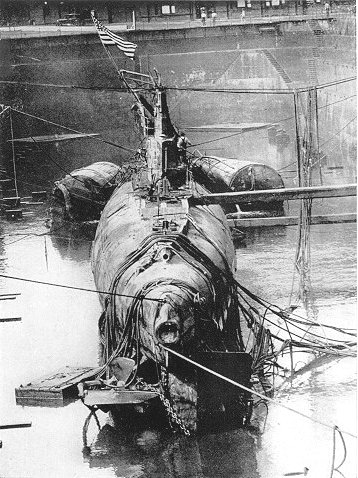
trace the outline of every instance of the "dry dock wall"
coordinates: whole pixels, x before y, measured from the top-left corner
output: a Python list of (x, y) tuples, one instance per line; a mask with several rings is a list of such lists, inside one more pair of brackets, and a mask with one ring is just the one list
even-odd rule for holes
[[(159, 31), (127, 32), (127, 37), (138, 44), (138, 65), (143, 70), (157, 68), (165, 85), (181, 87), (204, 86), (227, 88), (287, 88), (331, 81), (355, 75), (355, 50), (354, 19), (345, 18), (340, 21), (320, 23), (322, 34), (316, 35), (308, 23), (282, 23), (276, 32), (260, 32), (257, 26), (253, 25)], [(133, 149), (138, 147), (138, 138), (130, 111), (132, 100), (125, 92), (106, 91), (106, 87), (121, 87), (118, 79), (96, 35), (84, 35), (11, 40), (1, 41), (3, 67), (0, 79), (41, 84), (84, 86), (91, 89), (36, 87), (29, 85), (8, 85), (1, 89), (2, 103), (11, 104), (25, 111), (80, 131), (101, 133), (108, 140)], [(265, 130), (236, 135), (198, 147), (202, 152), (263, 161), (280, 170), (295, 159), (293, 108), (292, 98), (286, 96), (258, 95), (229, 95), (170, 90), (169, 97), (172, 118), (179, 128), (217, 123), (273, 123), (272, 127)], [(343, 165), (355, 177), (356, 140), (355, 123), (350, 121), (355, 115), (354, 82), (319, 91), (321, 144), (328, 143), (326, 160), (329, 165)], [(32, 152), (35, 157), (47, 155), (61, 161), (66, 171), (97, 160), (126, 161), (131, 153), (91, 140), (46, 145), (45, 150)], [(17, 114), (14, 123), (17, 135), (60, 133), (60, 129)], [(227, 135), (191, 133), (192, 143), (203, 143)], [(132, 69), (134, 64), (115, 49), (116, 61), (120, 68)], [(61, 177), (62, 173), (51, 160), (46, 166), (48, 176)], [(31, 161), (33, 174), (40, 174), (41, 170), (36, 171), (38, 159)], [(19, 166), (24, 171), (29, 169), (25, 159)]]

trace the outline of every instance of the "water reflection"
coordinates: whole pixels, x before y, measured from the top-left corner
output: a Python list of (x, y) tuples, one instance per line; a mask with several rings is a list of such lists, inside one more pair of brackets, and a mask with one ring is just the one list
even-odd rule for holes
[(159, 432), (152, 429), (137, 433), (122, 433), (107, 423), (100, 431), (89, 455), (85, 458), (89, 464), (90, 468), (111, 468), (114, 472), (114, 476), (129, 477), (144, 477), (152, 478), (157, 477), (180, 478), (228, 477), (259, 478), (256, 459), (256, 441), (247, 431), (241, 430), (190, 438), (176, 436), (169, 432)]
[(69, 222), (61, 223), (51, 223), (49, 231), (49, 239), (54, 249), (58, 252), (62, 259), (65, 259), (77, 262), (89, 262), (91, 244), (94, 238), (97, 225), (97, 222), (92, 222), (81, 224), (74, 224)]

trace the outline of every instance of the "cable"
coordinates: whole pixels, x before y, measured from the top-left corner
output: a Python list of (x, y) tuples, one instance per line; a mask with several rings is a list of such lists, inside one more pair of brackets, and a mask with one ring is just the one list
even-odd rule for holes
[[(199, 363), (194, 361), (172, 349), (166, 347), (166, 346), (159, 344), (161, 348), (172, 354), (197, 367), (227, 382), (252, 394), (256, 395), (262, 399), (276, 405), (280, 406), (305, 418), (319, 424), (332, 430), (335, 428), (328, 424), (306, 415), (301, 412), (279, 402), (258, 392), (228, 378), (204, 366)], [(357, 438), (357, 436), (350, 432), (342, 430), (339, 431), (354, 438)]]
[[(12, 109), (16, 112), (36, 119), (62, 128), (66, 130), (80, 134), (86, 135), (86, 133), (81, 132), (50, 121), (41, 118), (21, 111), (13, 108)], [(88, 136), (90, 138), (130, 152), (136, 152), (136, 150), (131, 149), (106, 140), (104, 140), (98, 137)], [(241, 131), (236, 133), (235, 133), (212, 140), (205, 142), (199, 143), (195, 145), (190, 145), (193, 147), (218, 141), (242, 134), (245, 132)], [(354, 97), (357, 95), (351, 95), (351, 96), (320, 107), (318, 109), (324, 108), (346, 100)], [(294, 119), (294, 115), (277, 121), (277, 123), (281, 123), (290, 120)], [(170, 87), (165, 89), (171, 89)], [(185, 88), (182, 89), (185, 91)]]
[(14, 108), (11, 109), (17, 113), (18, 113), (32, 118), (61, 128), (72, 132), (86, 136), (91, 139), (107, 144), (132, 153), (137, 151), (134, 149), (128, 148), (112, 142), (107, 140), (105, 140), (96, 136), (92, 136), (91, 134), (87, 134), (77, 130), (67, 127), (51, 121), (42, 118), (19, 110)]
[[(128, 90), (125, 88), (118, 88), (106, 86), (88, 86), (88, 87), (80, 85), (67, 85), (63, 84), (41, 83), (26, 82), (12, 81), (8, 81), (0, 80), (0, 84), (6, 84), (21, 85), (27, 87), (31, 86), (35, 87), (54, 88), (54, 87), (64, 89), (80, 89), (84, 90), (103, 91), (103, 90), (117, 92), (124, 92)], [(35, 65), (37, 66), (43, 66), (42, 65)]]
[[(49, 283), (50, 282), (41, 281), (25, 278), (0, 274), (0, 277), (32, 283), (43, 285), (58, 287), (67, 289), (76, 290), (94, 293), (115, 296), (130, 298), (134, 298), (134, 299), (138, 298), (137, 296), (117, 293), (113, 292), (105, 291), (101, 291), (97, 290), (78, 287), (61, 284)], [(149, 298), (144, 297), (140, 297), (141, 300), (145, 300), (157, 302), (161, 303), (165, 303), (166, 301), (165, 299)]]
[[(52, 235), (52, 232), (56, 232), (61, 229), (67, 226), (67, 224), (62, 224), (62, 225), (52, 231), (48, 233), (30, 233), (22, 235), (25, 237), (22, 237), (16, 240), (9, 243), (5, 243), (4, 245), (7, 246), (17, 243), (24, 239), (26, 239), (29, 237), (40, 237), (50, 235), (48, 236)], [(34, 226), (30, 226), (24, 230), (29, 229)], [(6, 237), (11, 236), (11, 234), (10, 234)]]
[[(56, 161), (41, 147), (38, 141), (36, 141), (34, 137), (30, 135), (31, 136), (29, 136), (37, 148), (39, 150), (46, 156), (50, 159), (50, 161), (54, 163), (58, 168), (66, 174), (70, 176), (75, 180), (85, 185), (85, 182), (74, 176), (64, 168)], [(14, 141), (12, 141), (12, 147), (14, 147)], [(11, 110), (12, 112), (12, 107)]]
[[(293, 89), (267, 89), (263, 88), (253, 89), (228, 89), (220, 88), (192, 87), (166, 87), (167, 90), (188, 91), (204, 92), (213, 93), (224, 93), (233, 94), (244, 93), (250, 94), (254, 93), (271, 94), (292, 94), (296, 91), (300, 93), (303, 92), (307, 92), (313, 87), (310, 86), (306, 87), (300, 87)], [(314, 87), (317, 89), (321, 89), (329, 87), (356, 80), (356, 76), (346, 78), (323, 84), (317, 85)]]
[[(60, 164), (52, 158), (50, 154), (41, 147), (38, 141), (36, 141), (34, 137), (30, 135), (30, 137), (36, 146), (43, 154), (47, 156), (52, 163), (53, 163), (61, 170), (67, 175), (69, 176), (76, 181), (84, 185), (85, 189), (87, 189), (87, 186), (85, 181), (75, 176), (70, 172), (69, 172)], [(102, 206), (101, 202), (94, 199), (90, 199), (83, 197), (84, 198), (89, 202), (97, 205)], [(118, 172), (113, 175), (113, 176), (109, 178), (107, 182), (101, 187), (102, 189), (117, 176)], [(77, 195), (73, 192), (70, 194), (74, 197), (78, 197), (80, 199), (82, 198), (81, 195)], [(12, 142), (12, 146), (14, 147), (14, 142)], [(96, 173), (100, 174), (97, 170)], [(91, 168), (86, 168), (89, 169)]]
[[(209, 144), (213, 142), (218, 141), (243, 134), (246, 132), (244, 131), (238, 131), (240, 132), (233, 133), (229, 135), (218, 138), (211, 140), (199, 143), (189, 146), (190, 147), (194, 147), (199, 146), (205, 144)], [(357, 95), (355, 94), (336, 101), (319, 107), (318, 106), (318, 110), (323, 109), (349, 99), (356, 97)], [(281, 123), (295, 119), (295, 115), (288, 117), (279, 120), (274, 123)], [(283, 168), (285, 168), (292, 165), (297, 163), (293, 162), (288, 165)]]
[[(165, 90), (182, 91), (187, 91), (213, 93), (238, 94), (292, 94), (296, 91), (301, 92), (307, 92), (312, 88), (311, 86), (305, 87), (299, 87), (295, 89), (276, 89), (262, 88), (250, 89), (246, 88), (240, 89), (211, 88), (203, 87), (184, 87), (166, 86)], [(25, 86), (56, 87), (62, 88), (77, 89), (93, 90), (126, 91), (124, 88), (102, 87), (88, 87), (77, 85), (64, 85), (48, 84), (34, 83), (10, 81), (1, 80), (0, 84), (21, 84)], [(323, 84), (317, 85), (314, 87), (317, 89), (321, 89), (356, 80), (356, 76), (346, 78)]]
[[(353, 118), (347, 123), (338, 131), (334, 132), (332, 137), (320, 145), (322, 146), (332, 141), (336, 135), (337, 136), (339, 134), (354, 121), (357, 119), (357, 116), (356, 116)], [(315, 162), (314, 164), (316, 164)]]
[[(327, 325), (323, 325), (317, 322), (313, 322), (309, 320), (304, 320), (304, 318), (297, 315), (296, 316), (301, 319), (301, 321), (289, 318), (285, 312), (281, 309), (265, 300), (260, 298), (246, 289), (242, 286), (236, 281), (237, 286), (245, 292), (250, 298), (254, 300), (266, 309), (283, 319), (291, 325), (299, 329), (300, 330), (304, 330), (291, 322), (295, 322), (305, 325), (314, 326), (323, 328), (327, 328), (335, 330), (347, 335), (356, 336), (352, 333), (348, 332), (344, 329), (339, 329), (335, 327)], [(248, 305), (250, 309), (255, 311), (258, 315), (260, 315), (258, 311), (252, 307), (250, 303), (240, 293), (239, 295), (242, 300)], [(276, 326), (280, 329), (285, 330), (283, 327), (269, 320), (265, 314), (263, 319), (272, 324)], [(333, 341), (342, 343), (347, 344), (347, 342), (336, 339), (332, 339)], [(325, 337), (312, 333), (311, 335), (324, 339)], [(273, 309), (273, 307), (277, 307), (278, 311)], [(293, 333), (291, 334), (300, 337), (297, 334)], [(292, 313), (293, 317), (296, 315)], [(314, 345), (315, 343), (313, 340), (312, 342)]]

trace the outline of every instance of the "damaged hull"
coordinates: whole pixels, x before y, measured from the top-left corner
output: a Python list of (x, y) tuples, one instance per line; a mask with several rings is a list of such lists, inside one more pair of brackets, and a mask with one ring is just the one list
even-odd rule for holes
[[(100, 298), (104, 309), (100, 322), (101, 341), (103, 345), (103, 363), (108, 365), (114, 357), (127, 355), (135, 358), (141, 380), (161, 383), (166, 390), (175, 410), (188, 428), (196, 430), (198, 403), (198, 375), (195, 369), (167, 356), (161, 345), (172, 347), (184, 355), (195, 357), (200, 353), (214, 350), (220, 352), (243, 352), (243, 341), (240, 333), (233, 338), (232, 330), (240, 331), (233, 280), (235, 269), (235, 252), (226, 218), (220, 206), (192, 206), (184, 194), (154, 201), (142, 196), (133, 186), (133, 182), (127, 182), (116, 190), (101, 215), (92, 252), (92, 268), (97, 289), (109, 291), (108, 295), (101, 294)], [(204, 191), (199, 185), (194, 185), (197, 194)], [(222, 403), (217, 403), (214, 408), (222, 409)], [(157, 370), (159, 375), (153, 377), (153, 370)]]
[(58, 215), (62, 218), (77, 221), (87, 221), (99, 219), (100, 214), (111, 195), (121, 179), (122, 169), (113, 163), (107, 162), (97, 162), (83, 168), (75, 170), (56, 183), (53, 191), (52, 216)]

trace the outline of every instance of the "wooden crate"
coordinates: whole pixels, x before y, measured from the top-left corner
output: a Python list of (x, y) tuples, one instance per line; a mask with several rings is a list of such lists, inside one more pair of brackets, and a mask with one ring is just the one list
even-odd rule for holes
[(55, 372), (34, 380), (24, 386), (20, 385), (15, 391), (16, 402), (18, 405), (37, 406), (62, 406), (69, 400), (78, 398), (77, 384), (82, 381), (89, 380), (95, 376), (100, 369), (91, 367), (71, 367), (67, 366)]

